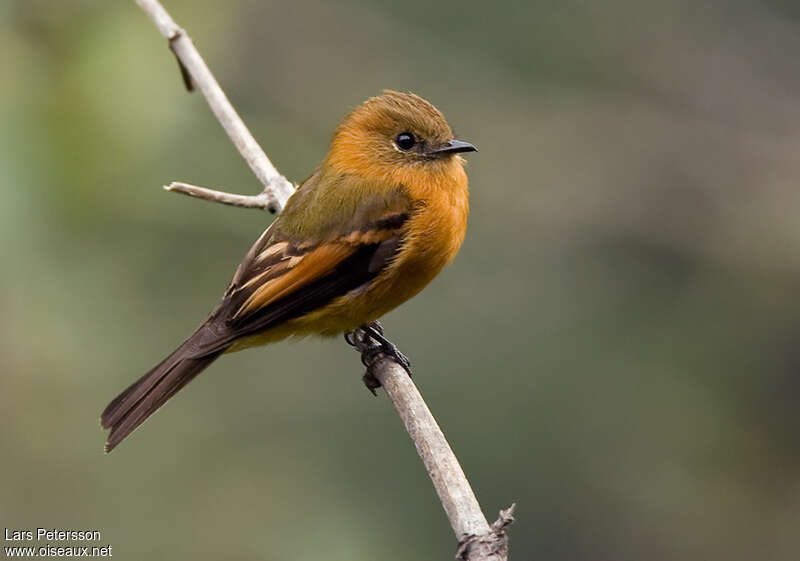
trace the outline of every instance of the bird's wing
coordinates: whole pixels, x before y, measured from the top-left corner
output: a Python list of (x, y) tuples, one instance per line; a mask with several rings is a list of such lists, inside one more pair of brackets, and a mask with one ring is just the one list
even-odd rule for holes
[(259, 332), (322, 307), (333, 299), (369, 282), (391, 261), (402, 243), (405, 226), (415, 207), (406, 195), (386, 192), (369, 194), (353, 212), (347, 212), (337, 221), (327, 221), (331, 226), (313, 235), (296, 235), (278, 218), (253, 246), (240, 265), (222, 301), (209, 318), (206, 337), (195, 341), (194, 356), (202, 356), (226, 347), (236, 339)]
[(221, 302), (202, 325), (176, 350), (111, 402), (101, 416), (101, 426), (112, 429), (106, 444), (107, 452), (112, 449), (239, 338), (260, 332), (318, 309), (338, 297), (369, 282), (387, 266), (402, 245), (406, 224), (416, 207), (401, 187), (376, 190), (347, 177), (320, 185), (317, 172), (292, 197), (281, 215), (254, 244), (241, 263)]

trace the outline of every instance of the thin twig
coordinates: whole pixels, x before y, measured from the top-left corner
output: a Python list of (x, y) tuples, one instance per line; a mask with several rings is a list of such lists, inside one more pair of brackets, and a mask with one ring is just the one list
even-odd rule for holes
[[(501, 512), (497, 521), (489, 525), (456, 457), (414, 383), (403, 368), (388, 357), (379, 354), (369, 367), (370, 373), (379, 380), (401, 418), (429, 474), (459, 543), (456, 558), (465, 561), (507, 561), (508, 551), (505, 527), (512, 522), (514, 505)], [(165, 189), (225, 204), (251, 208), (266, 208), (273, 212), (280, 212), (294, 189), (293, 185), (278, 173), (231, 105), (186, 33), (173, 20), (157, 0), (137, 0), (138, 4), (150, 17), (163, 35), (169, 40), (171, 48), (179, 60), (184, 77), (201, 90), (212, 110), (235, 145), (264, 186), (264, 192), (254, 196), (237, 195), (179, 182), (170, 183)]]
[(504, 530), (513, 520), (514, 505), (500, 512), (498, 520), (490, 526), (482, 512), (474, 493), (455, 455), (418, 389), (402, 366), (380, 354), (378, 359), (369, 366), (369, 370), (382, 385), (402, 420), (409, 435), (413, 441), (431, 479), (459, 543), (456, 559), (467, 561), (505, 561), (508, 557), (507, 539)]
[(265, 192), (255, 195), (240, 195), (211, 189), (181, 182), (173, 182), (168, 185), (163, 186), (165, 190), (188, 195), (193, 197), (238, 207), (247, 208), (268, 209), (270, 204), (270, 200)]
[(279, 173), (254, 138), (227, 98), (186, 32), (180, 28), (157, 0), (137, 0), (137, 4), (146, 12), (164, 37), (168, 39), (170, 47), (182, 65), (182, 69), (191, 78), (191, 82), (199, 88), (213, 112), (235, 146), (263, 186), (263, 194), (268, 201), (266, 207), (271, 213), (280, 212), (294, 190), (292, 183)]

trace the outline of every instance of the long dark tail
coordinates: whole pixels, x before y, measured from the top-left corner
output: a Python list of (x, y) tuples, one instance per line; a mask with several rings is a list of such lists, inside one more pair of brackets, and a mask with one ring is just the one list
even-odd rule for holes
[(203, 354), (197, 354), (198, 343), (206, 339), (208, 335), (206, 326), (202, 326), (170, 355), (120, 394), (103, 411), (100, 421), (102, 427), (111, 429), (105, 445), (106, 452), (110, 452), (123, 440), (174, 395), (224, 352), (224, 348)]

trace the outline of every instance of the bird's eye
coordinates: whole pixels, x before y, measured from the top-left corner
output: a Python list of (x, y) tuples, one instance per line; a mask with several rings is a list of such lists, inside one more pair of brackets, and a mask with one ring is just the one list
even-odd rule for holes
[(413, 134), (407, 132), (403, 132), (398, 135), (395, 140), (397, 147), (404, 151), (408, 151), (416, 145), (416, 140)]

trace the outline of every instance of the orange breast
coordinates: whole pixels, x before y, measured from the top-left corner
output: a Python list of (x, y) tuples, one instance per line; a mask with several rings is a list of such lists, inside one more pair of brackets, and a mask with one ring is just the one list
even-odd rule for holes
[(447, 173), (423, 184), (414, 184), (408, 181), (404, 182), (419, 206), (404, 228), (405, 232), (403, 244), (392, 264), (368, 285), (335, 300), (326, 307), (293, 321), (293, 329), (298, 332), (334, 335), (377, 319), (417, 294), (448, 264), (454, 259), (464, 239), (468, 213), (468, 200), (467, 179), (460, 161)]

